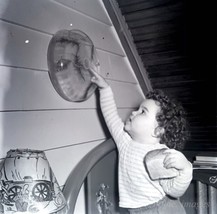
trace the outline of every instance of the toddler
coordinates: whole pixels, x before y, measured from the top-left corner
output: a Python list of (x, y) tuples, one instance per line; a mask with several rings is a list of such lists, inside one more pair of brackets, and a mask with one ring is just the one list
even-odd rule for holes
[[(146, 99), (142, 102), (138, 110), (132, 112), (132, 113), (124, 125), (117, 112), (116, 106), (111, 88), (101, 75), (96, 72), (96, 68), (90, 66), (90, 71), (93, 76), (91, 81), (98, 86), (100, 93), (100, 104), (103, 115), (109, 130), (116, 144), (119, 155), (119, 170), (118, 174), (119, 192), (119, 206), (123, 208), (127, 208), (131, 214), (167, 214), (171, 213), (176, 214), (181, 214), (186, 213), (178, 198), (184, 194), (188, 187), (192, 179), (192, 165), (181, 152), (177, 151), (181, 149), (187, 137), (186, 122), (183, 116), (184, 113), (181, 107), (172, 102), (160, 91), (156, 91), (150, 92), (146, 95)], [(165, 157), (162, 164), (165, 169), (174, 169), (178, 171), (177, 175), (166, 178), (152, 179), (144, 162), (146, 154), (157, 149), (165, 149), (163, 153)]]

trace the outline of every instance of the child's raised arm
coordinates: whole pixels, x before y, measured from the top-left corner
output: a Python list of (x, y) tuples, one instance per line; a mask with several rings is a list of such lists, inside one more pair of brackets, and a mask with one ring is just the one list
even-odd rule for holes
[(94, 83), (99, 87), (100, 91), (100, 104), (103, 115), (108, 128), (117, 146), (120, 147), (127, 141), (131, 140), (130, 139), (129, 135), (124, 131), (124, 124), (118, 113), (116, 105), (111, 87), (109, 87), (109, 85), (103, 77), (97, 72), (97, 68), (92, 66), (89, 66), (89, 70), (93, 76), (91, 80)]

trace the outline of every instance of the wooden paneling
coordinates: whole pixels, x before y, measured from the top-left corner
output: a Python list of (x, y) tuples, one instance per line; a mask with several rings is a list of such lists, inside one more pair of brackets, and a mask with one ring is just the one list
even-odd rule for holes
[[(93, 142), (92, 142), (74, 146), (72, 147), (65, 147), (55, 150), (46, 151), (45, 153), (47, 158), (58, 181), (60, 186), (63, 186), (71, 171), (79, 162), (83, 157), (95, 147), (101, 143), (103, 142), (103, 140), (97, 141)], [(59, 173), (60, 168), (61, 169), (61, 173)], [(58, 160), (58, 161), (55, 160), (59, 159)]]
[[(103, 129), (102, 124), (105, 124), (103, 119), (99, 117), (98, 113), (93, 109), (81, 109), (79, 110), (65, 110), (45, 111), (9, 112), (1, 112), (0, 115), (1, 121), (0, 125), (0, 129), (3, 133), (2, 138), (0, 143), (1, 147), (0, 154), (0, 158), (5, 157), (6, 153), (9, 149), (25, 148), (29, 148), (41, 150), (55, 149), (60, 147), (92, 141), (105, 138), (104, 127)], [(124, 121), (133, 109), (119, 109), (119, 112)]]
[[(92, 40), (97, 48), (105, 50), (124, 56), (123, 51), (114, 34), (113, 35), (112, 27), (103, 23), (90, 19), (86, 16), (60, 4), (56, 3), (53, 1), (36, 0), (38, 1), (30, 0), (23, 0), (18, 2), (11, 0), (9, 1), (5, 0), (1, 3), (6, 6), (1, 8), (0, 13), (0, 18), (6, 21), (23, 26), (27, 27), (33, 30), (39, 31), (43, 34), (54, 35), (58, 30), (65, 29), (78, 29), (84, 31)], [(27, 38), (27, 39), (31, 40), (31, 37)]]
[(121, 7), (122, 11), (123, 9), (123, 13), (124, 13), (140, 10), (149, 8), (158, 7), (159, 5), (163, 5), (167, 3), (174, 2), (174, 0), (163, 0), (165, 1), (159, 0), (151, 1), (137, 0), (131, 1), (133, 0), (119, 0), (118, 2)]
[[(170, 2), (170, 4), (163, 4), (159, 6), (149, 8), (141, 9), (131, 12), (125, 13), (126, 21), (128, 22), (144, 19), (146, 19), (150, 17), (158, 17), (160, 16), (167, 17), (169, 13), (171, 15), (170, 20), (175, 16), (172, 16), (173, 12), (177, 16), (176, 11), (179, 11), (182, 4), (182, 2), (180, 1), (173, 1), (175, 2)], [(159, 23), (159, 21), (161, 22), (165, 20), (163, 19), (164, 20), (158, 20)]]
[[(129, 84), (121, 82), (109, 81), (109, 83), (111, 86), (113, 90), (115, 99), (116, 102), (118, 107), (124, 107), (124, 108), (128, 107), (135, 108), (133, 107), (138, 107), (141, 102), (143, 101), (144, 97), (143, 95), (142, 97), (142, 92), (138, 85), (132, 84), (131, 83)], [(132, 102), (131, 104), (129, 101), (129, 97)]]
[[(208, 150), (217, 149), (216, 134), (217, 129), (216, 120), (216, 48), (216, 13), (213, 9), (214, 5), (197, 2), (196, 5), (188, 1), (180, 0), (157, 0), (153, 1), (149, 0), (117, 0), (121, 11), (125, 19), (131, 33), (139, 54), (147, 71), (151, 84), (154, 89), (162, 89), (167, 92), (170, 96), (182, 103), (188, 114), (188, 118), (190, 126), (190, 130), (193, 134), (190, 140), (186, 145), (186, 150)], [(211, 99), (207, 102), (205, 98), (209, 93)], [(206, 134), (201, 139), (200, 136), (204, 129)], [(206, 11), (207, 15), (201, 16), (201, 11)]]
[(100, 63), (101, 73), (104, 77), (109, 79), (116, 80), (124, 82), (134, 83), (138, 83), (138, 82), (134, 74), (127, 58), (128, 57), (117, 56), (119, 55), (112, 54), (108, 52), (97, 50), (98, 56)]
[(15, 112), (6, 112), (0, 113), (2, 118), (1, 128), (0, 129), (3, 130), (3, 138), (1, 144), (3, 146), (0, 157), (4, 157), (8, 149), (15, 149), (19, 147), (26, 148), (30, 148), (42, 150), (46, 150), (52, 148), (57, 148), (66, 145), (70, 145), (93, 140), (105, 138), (104, 132), (99, 120), (97, 112), (93, 109), (94, 110), (79, 110), (69, 111), (65, 110), (48, 111)]
[(106, 14), (103, 9), (103, 5), (101, 1), (89, 0), (73, 0), (75, 1), (67, 0), (56, 0), (54, 1), (58, 2), (84, 14), (88, 14), (87, 15), (104, 23), (110, 25), (112, 25), (110, 20)]
[[(96, 108), (96, 98), (95, 93), (87, 100), (83, 102), (70, 102), (63, 99), (55, 90), (51, 82), (49, 77), (48, 72), (25, 69), (21, 69), (6, 67), (1, 67), (1, 81), (3, 84), (1, 88), (4, 92), (1, 97), (0, 102), (0, 111), (18, 111), (25, 110), (23, 111), (36, 110), (45, 110), (66, 109), (70, 110), (77, 109), (92, 109)], [(117, 102), (117, 107), (136, 107), (142, 99), (141, 91), (139, 89), (138, 85), (134, 83), (130, 83), (122, 81), (108, 80), (113, 89)], [(110, 72), (114, 79), (116, 78), (116, 73)], [(132, 101), (133, 102), (129, 103), (129, 96)]]
[[(0, 41), (0, 64), (10, 66), (16, 67), (27, 68), (38, 70), (47, 71), (47, 49), (51, 36), (37, 32), (12, 24), (0, 21), (1, 32)], [(103, 47), (97, 50), (97, 55), (100, 61), (101, 69), (103, 76), (123, 81), (136, 83), (137, 81), (132, 73), (132, 70), (129, 66), (125, 57), (110, 53), (110, 49), (102, 51)], [(26, 40), (30, 40), (28, 44), (25, 43)]]
[[(0, 53), (1, 51), (0, 58), (0, 64), (5, 65), (9, 65), (28, 68), (32, 68), (40, 70), (47, 70), (47, 56), (46, 56), (48, 44), (51, 38), (50, 35), (41, 34), (40, 32), (36, 32), (22, 27), (0, 21), (0, 25), (1, 31), (5, 35), (0, 37)], [(26, 40), (30, 40), (28, 44), (25, 43)]]
[(60, 97), (60, 96), (55, 90), (51, 82), (48, 73), (49, 72), (17, 68), (8, 67), (0, 66), (2, 82), (3, 80), (5, 85), (6, 84), (4, 92), (4, 96), (1, 97), (0, 102), (0, 111), (27, 110), (32, 110), (43, 109), (41, 110), (50, 109), (61, 109), (84, 108), (95, 108), (96, 99), (94, 94), (91, 98), (84, 102), (78, 103), (73, 102), (69, 102)]

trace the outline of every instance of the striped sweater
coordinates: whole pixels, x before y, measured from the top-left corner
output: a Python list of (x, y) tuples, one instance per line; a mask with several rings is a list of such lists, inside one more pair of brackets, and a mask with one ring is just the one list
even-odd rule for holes
[(179, 176), (171, 179), (155, 180), (156, 181), (151, 180), (145, 168), (143, 163), (145, 155), (150, 151), (155, 149), (168, 148), (162, 144), (144, 144), (138, 143), (132, 140), (128, 133), (124, 131), (124, 124), (118, 114), (112, 91), (110, 87), (108, 87), (100, 90), (100, 103), (102, 112), (107, 125), (110, 132), (115, 142), (118, 149), (119, 155), (119, 174), (118, 178), (119, 188), (119, 206), (126, 208), (137, 208), (151, 204), (156, 202), (163, 198), (165, 195), (169, 195), (173, 197), (177, 198), (184, 194), (189, 185), (192, 178), (192, 169), (187, 171), (180, 171)]

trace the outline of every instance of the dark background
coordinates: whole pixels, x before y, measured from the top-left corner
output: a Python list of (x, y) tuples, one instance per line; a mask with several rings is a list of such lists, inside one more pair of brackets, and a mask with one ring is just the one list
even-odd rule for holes
[(207, 1), (168, 0), (116, 0), (125, 19), (131, 33), (138, 52), (141, 58), (153, 88), (162, 89), (179, 102), (181, 102), (187, 112), (188, 119), (190, 127), (191, 137), (186, 145), (185, 150), (196, 151), (217, 151), (216, 130), (216, 80), (217, 48), (216, 44), (217, 36), (217, 12), (213, 2)]

